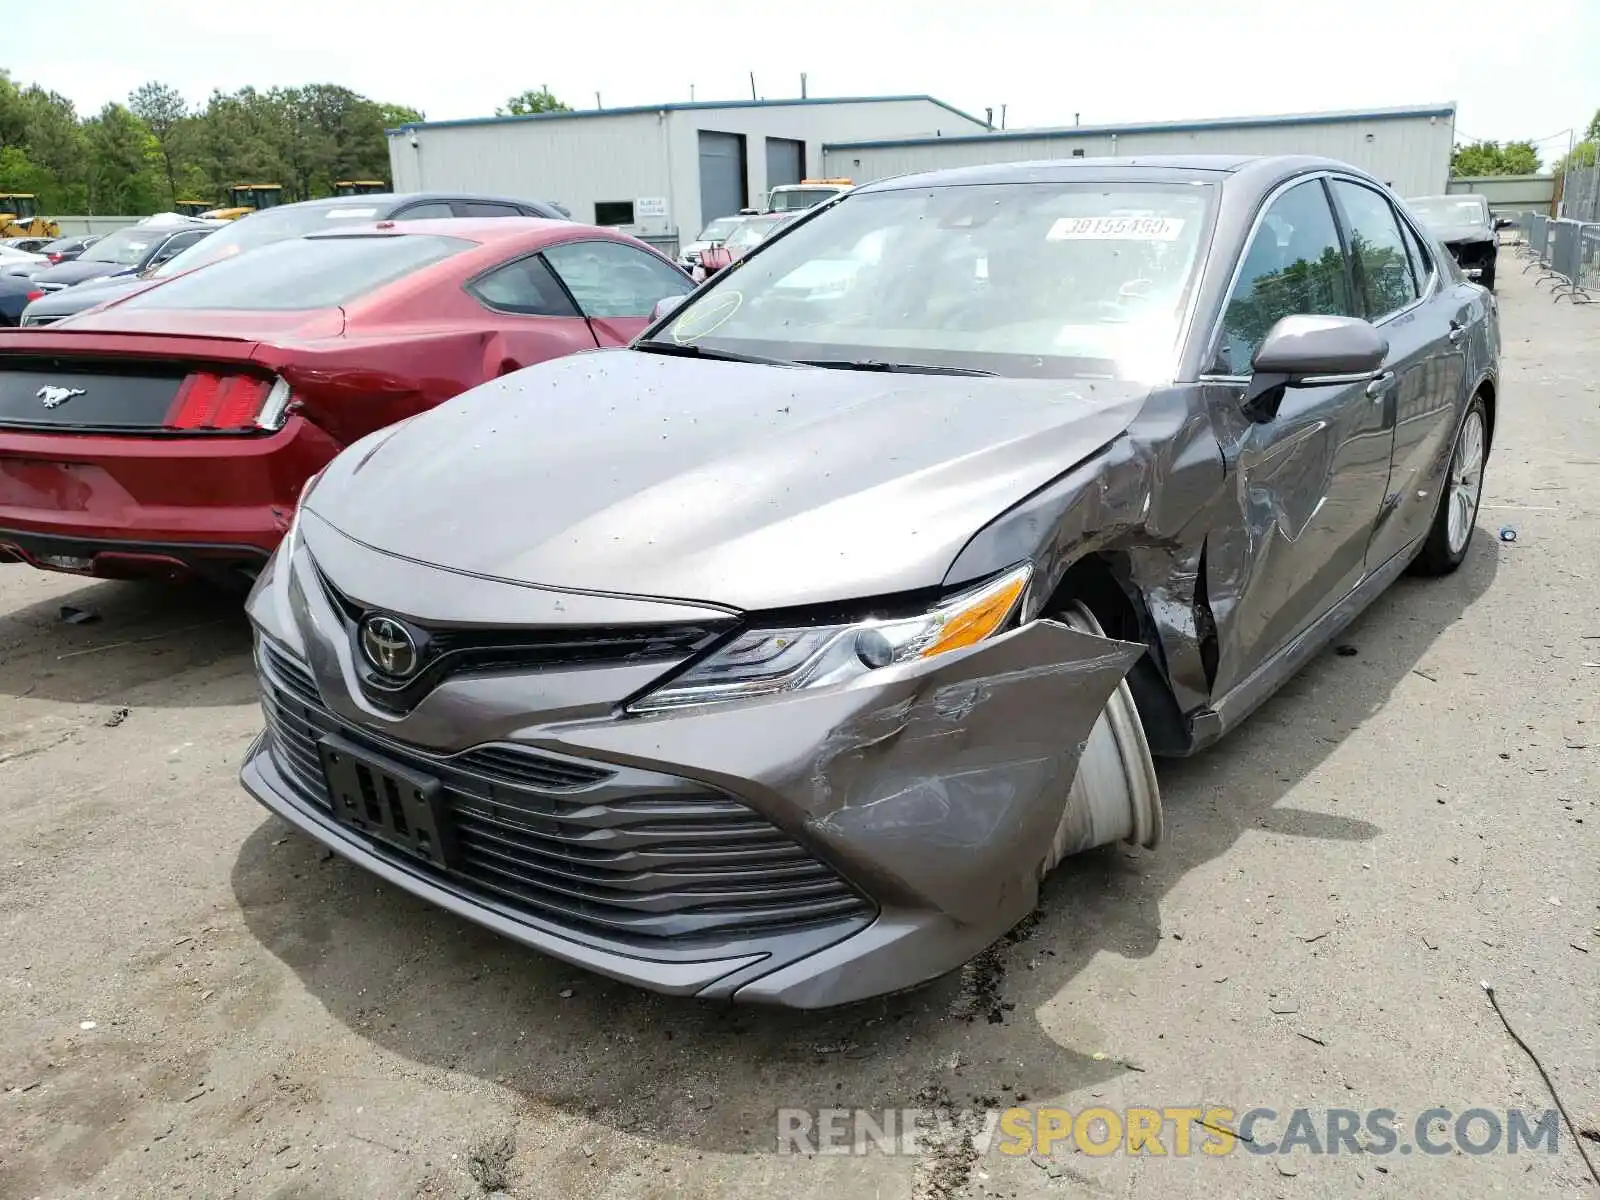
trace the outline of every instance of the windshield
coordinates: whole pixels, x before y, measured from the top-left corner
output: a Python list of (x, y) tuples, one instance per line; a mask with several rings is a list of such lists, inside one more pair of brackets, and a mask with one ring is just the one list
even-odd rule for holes
[(419, 269), (478, 245), (462, 238), (430, 235), (367, 234), (283, 241), (138, 294), (125, 303), (129, 306), (157, 309), (216, 309), (262, 311), (295, 311), (341, 306)]
[(712, 221), (702, 230), (696, 240), (704, 242), (720, 242), (726, 239), (741, 223), (741, 219), (734, 217), (724, 217)]
[(1408, 204), (1424, 223), (1432, 227), (1490, 224), (1489, 212), (1486, 201), (1482, 197), (1472, 196), (1455, 197), (1427, 197), (1410, 200)]
[(784, 222), (750, 217), (729, 235), (723, 244), (730, 250), (748, 250), (763, 241), (782, 226)]
[(94, 262), (130, 266), (139, 264), (153, 243), (165, 235), (137, 226), (116, 231), (101, 239), (79, 256), (79, 262)]
[(1190, 184), (1027, 184), (942, 187), (856, 193), (743, 259), (700, 290), (652, 340), (769, 358), (930, 365), (1018, 376), (1110, 376), (1149, 379), (1168, 378), (1215, 206), (1213, 186)]
[(151, 273), (156, 278), (170, 277), (249, 250), (317, 231), (340, 228), (340, 222), (363, 223), (381, 219), (383, 213), (373, 204), (352, 203), (335, 205), (289, 206), (265, 212), (246, 215), (174, 257)]
[(833, 188), (801, 188), (797, 189), (775, 189), (770, 196), (769, 207), (773, 212), (793, 212), (808, 209), (836, 195), (839, 189)]

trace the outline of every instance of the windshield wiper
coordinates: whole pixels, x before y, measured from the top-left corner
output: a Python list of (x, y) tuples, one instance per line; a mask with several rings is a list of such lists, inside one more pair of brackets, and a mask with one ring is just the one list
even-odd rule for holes
[(905, 363), (876, 360), (796, 360), (805, 365), (826, 369), (899, 373), (914, 373), (940, 375), (982, 377), (993, 377), (995, 372), (977, 369), (927, 364)]
[(765, 365), (795, 365), (789, 360), (749, 355), (692, 344), (648, 340), (634, 343), (632, 348), (639, 351), (679, 356)]

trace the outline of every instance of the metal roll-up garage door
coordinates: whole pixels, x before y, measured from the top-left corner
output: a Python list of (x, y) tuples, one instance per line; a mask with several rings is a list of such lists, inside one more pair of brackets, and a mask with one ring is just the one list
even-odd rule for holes
[(745, 139), (743, 135), (700, 130), (699, 135), (699, 161), (702, 214), (702, 227), (719, 217), (733, 214), (746, 205)]
[(768, 189), (785, 184), (798, 184), (804, 177), (804, 143), (796, 140), (776, 138), (766, 138), (766, 168)]

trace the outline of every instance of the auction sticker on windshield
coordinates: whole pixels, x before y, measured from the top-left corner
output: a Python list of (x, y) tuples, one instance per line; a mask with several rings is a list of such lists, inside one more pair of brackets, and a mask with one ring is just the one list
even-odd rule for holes
[(1185, 224), (1185, 220), (1168, 217), (1062, 217), (1053, 224), (1046, 236), (1048, 240), (1107, 240), (1174, 241), (1180, 236)]

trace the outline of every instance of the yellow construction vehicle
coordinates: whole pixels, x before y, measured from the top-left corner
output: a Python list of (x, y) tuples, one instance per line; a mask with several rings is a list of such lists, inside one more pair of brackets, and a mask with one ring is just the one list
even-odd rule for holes
[(186, 216), (198, 218), (211, 211), (215, 210), (216, 206), (209, 201), (187, 200), (175, 200), (174, 205), (174, 210)]
[(381, 180), (362, 180), (350, 181), (336, 181), (334, 195), (341, 197), (387, 193), (391, 186)]
[(36, 195), (28, 193), (0, 193), (0, 237), (60, 237), (60, 228), (58, 223), (38, 215)]
[(235, 184), (228, 189), (229, 202), (227, 207), (209, 210), (201, 215), (210, 218), (232, 220), (256, 211), (277, 206), (282, 203), (282, 185), (275, 183)]

